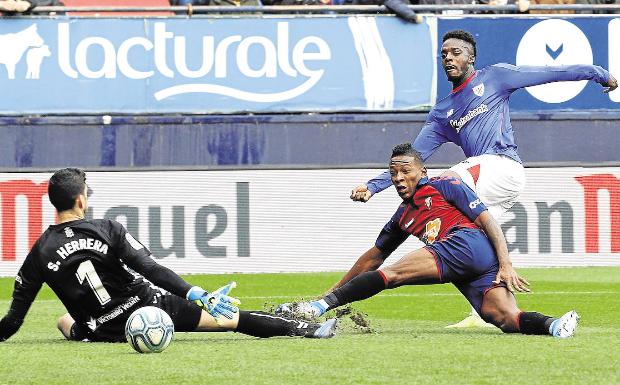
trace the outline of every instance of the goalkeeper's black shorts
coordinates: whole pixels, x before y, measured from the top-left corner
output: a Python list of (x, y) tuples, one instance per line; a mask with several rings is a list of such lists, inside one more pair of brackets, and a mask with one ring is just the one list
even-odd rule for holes
[[(158, 307), (165, 311), (171, 318), (174, 324), (175, 332), (190, 332), (195, 330), (200, 320), (202, 309), (196, 305), (183, 298), (170, 294), (164, 294), (154, 298), (154, 302), (148, 305)], [(135, 309), (133, 309), (110, 321), (100, 325), (93, 331), (86, 325), (76, 322), (72, 325), (69, 339), (77, 341), (104, 342), (125, 342), (125, 323), (129, 316)]]

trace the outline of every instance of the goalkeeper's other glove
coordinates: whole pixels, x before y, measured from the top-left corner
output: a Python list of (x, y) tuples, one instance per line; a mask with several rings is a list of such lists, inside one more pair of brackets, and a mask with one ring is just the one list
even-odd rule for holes
[(234, 313), (238, 312), (237, 304), (238, 306), (241, 302), (236, 298), (228, 296), (228, 294), (232, 288), (236, 287), (236, 283), (234, 281), (210, 293), (199, 287), (195, 286), (188, 291), (186, 298), (190, 301), (201, 307), (217, 320), (222, 316), (232, 320)]

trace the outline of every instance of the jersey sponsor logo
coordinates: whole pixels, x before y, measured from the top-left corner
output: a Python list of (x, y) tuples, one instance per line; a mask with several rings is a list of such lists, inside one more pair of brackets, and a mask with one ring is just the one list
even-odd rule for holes
[(482, 83), (474, 87), (473, 88), (473, 92), (476, 96), (480, 97), (484, 94), (485, 86), (484, 88), (484, 83)]
[(469, 203), (469, 207), (472, 209), (474, 209), (479, 205), (482, 203), (480, 199), (477, 199)]
[(439, 234), (441, 227), (441, 218), (437, 218), (433, 220), (426, 223), (425, 230), (421, 240), (426, 244), (430, 244), (434, 243)]
[[(516, 65), (554, 66), (580, 64), (593, 64), (593, 55), (591, 46), (586, 36), (579, 27), (566, 20), (556, 19), (549, 19), (540, 22), (532, 26), (523, 36), (517, 49), (516, 58)], [(534, 98), (546, 103), (560, 103), (568, 101), (577, 96), (587, 86), (587, 80), (579, 81), (555, 82), (525, 88)]]
[(144, 246), (133, 237), (130, 233), (126, 233), (125, 237), (129, 244), (136, 250), (140, 250), (144, 248)]
[(103, 254), (107, 254), (108, 250), (108, 245), (98, 240), (90, 238), (83, 238), (66, 243), (56, 250), (57, 254), (64, 259), (73, 253), (82, 250), (94, 250), (99, 252)]
[(137, 296), (131, 296), (127, 301), (116, 307), (112, 310), (106, 314), (102, 316), (97, 318), (96, 321), (98, 324), (102, 324), (111, 320), (119, 316), (139, 302), (140, 298)]
[(470, 110), (466, 115), (457, 120), (450, 120), (450, 125), (455, 129), (458, 134), (462, 127), (468, 122), (475, 117), (483, 113), (488, 112), (488, 106), (484, 103), (474, 109)]
[(425, 204), (428, 209), (431, 209), (432, 205), (432, 197), (427, 197), (425, 200)]
[(70, 227), (65, 227), (64, 230), (65, 234), (67, 238), (71, 238), (75, 235), (73, 231)]
[(88, 328), (92, 331), (93, 331), (96, 329), (97, 325), (97, 321), (92, 317), (90, 317), (90, 318), (86, 323)]

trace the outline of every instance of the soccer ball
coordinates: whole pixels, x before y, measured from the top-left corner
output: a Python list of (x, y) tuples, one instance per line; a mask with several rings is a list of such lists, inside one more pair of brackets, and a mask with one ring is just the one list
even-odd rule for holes
[(166, 349), (171, 342), (174, 332), (174, 325), (170, 317), (166, 312), (159, 308), (151, 306), (146, 306), (135, 310), (129, 317), (126, 322), (125, 331), (126, 338), (129, 344), (139, 353), (158, 353)]

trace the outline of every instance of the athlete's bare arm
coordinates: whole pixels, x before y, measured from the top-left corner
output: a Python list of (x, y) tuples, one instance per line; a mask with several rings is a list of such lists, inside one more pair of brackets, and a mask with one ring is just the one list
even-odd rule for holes
[(529, 292), (529, 282), (525, 279), (519, 276), (512, 266), (508, 250), (506, 241), (501, 228), (499, 224), (487, 210), (483, 212), (476, 218), (475, 223), (484, 230), (489, 240), (495, 249), (499, 264), (499, 271), (496, 277), (496, 283), (504, 282), (512, 293), (515, 290), (522, 292)]
[(366, 272), (375, 270), (379, 268), (387, 257), (388, 256), (375, 246), (374, 246), (360, 256), (356, 262), (351, 268), (343, 277), (343, 278), (325, 293), (329, 293), (343, 285), (358, 275)]
[(350, 198), (354, 201), (366, 202), (369, 201), (372, 196), (372, 194), (365, 183), (357, 186), (352, 190)]
[(603, 91), (604, 93), (608, 93), (615, 90), (618, 86), (618, 84), (617, 80), (614, 76), (610, 74), (610, 78), (608, 82), (602, 85), (605, 87), (606, 87)]

